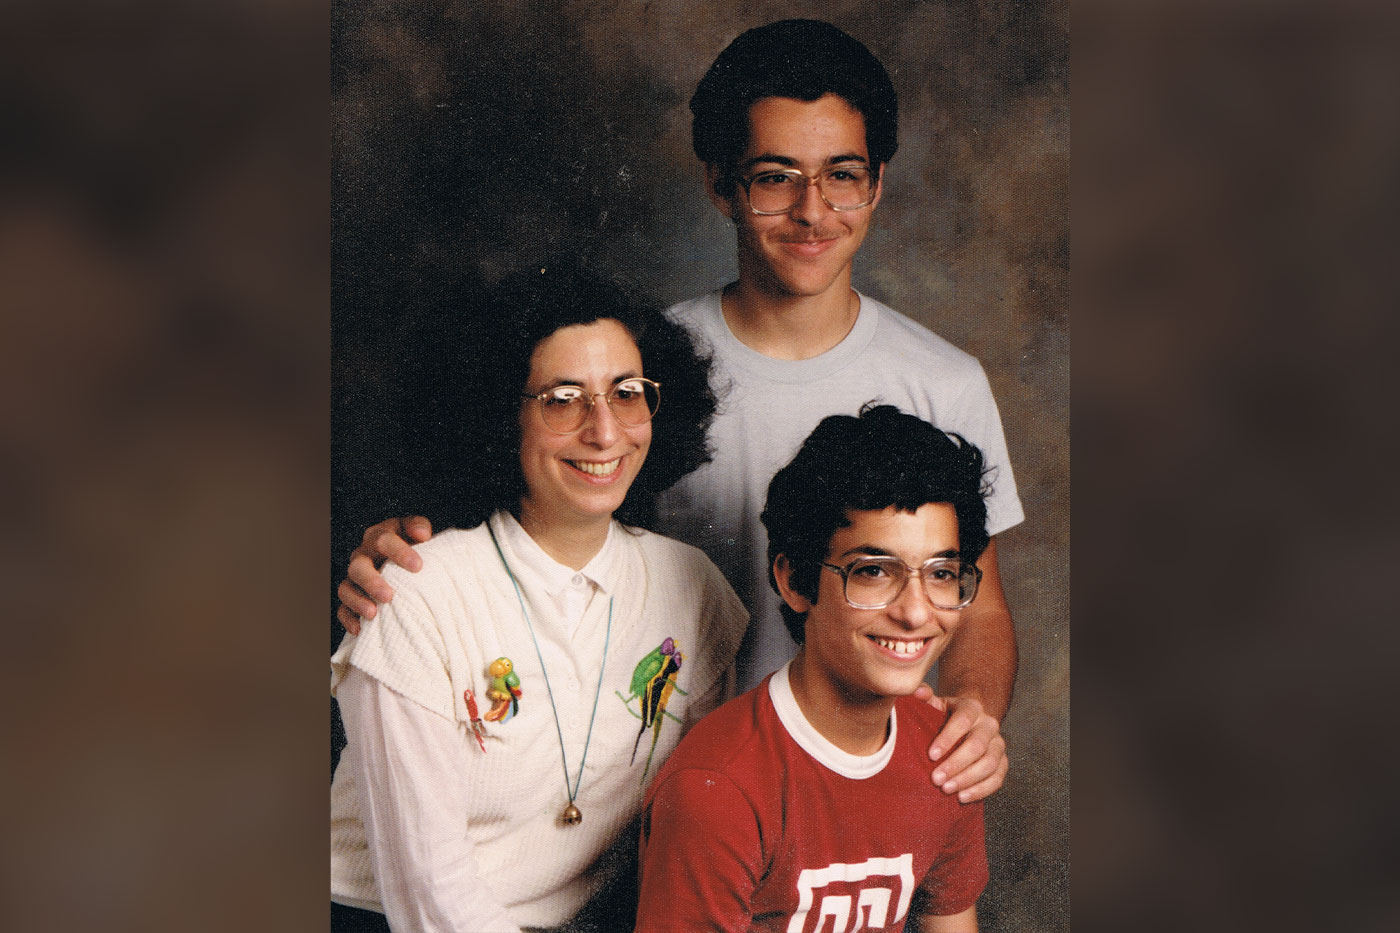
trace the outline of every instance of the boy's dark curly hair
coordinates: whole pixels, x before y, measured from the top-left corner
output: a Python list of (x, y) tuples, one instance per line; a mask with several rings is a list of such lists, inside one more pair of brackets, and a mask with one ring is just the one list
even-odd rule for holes
[(749, 111), (754, 102), (767, 97), (783, 97), (812, 102), (830, 93), (840, 96), (864, 117), (868, 154), (872, 167), (877, 170), (892, 158), (897, 148), (898, 112), (896, 92), (885, 68), (863, 44), (829, 23), (806, 19), (787, 19), (745, 31), (721, 52), (699, 84), (691, 100), (693, 149), (701, 161), (719, 169), (716, 190), (723, 198), (734, 194), (737, 163), (748, 143)]
[[(771, 481), (761, 519), (768, 531), (769, 583), (778, 590), (771, 570), (776, 556), (784, 554), (792, 567), (791, 586), (815, 604), (822, 561), (826, 560), (831, 537), (837, 529), (850, 525), (847, 510), (876, 511), (890, 507), (911, 512), (928, 503), (950, 503), (957, 516), (960, 559), (975, 563), (987, 546), (985, 497), (988, 493), (981, 450), (954, 434), (946, 434), (928, 422), (888, 405), (866, 404), (857, 416), (839, 415), (823, 418), (790, 462)], [(779, 605), (788, 631), (799, 645), (803, 643), (805, 617), (784, 604)]]
[(520, 466), (520, 412), (534, 348), (560, 328), (608, 319), (619, 321), (637, 343), (643, 362), (643, 375), (661, 384), (661, 403), (652, 423), (652, 439), (648, 456), (615, 517), (625, 525), (647, 528), (653, 523), (655, 496), (710, 459), (707, 434), (717, 404), (709, 383), (710, 360), (698, 353), (687, 331), (655, 308), (639, 305), (619, 283), (580, 266), (566, 265), (534, 269), (508, 277), (470, 307), (459, 307), (438, 318), (442, 328), (422, 350), (418, 373), (421, 381), (405, 409), (405, 436), (410, 449), (423, 451), (424, 512), (440, 526), (475, 527), (498, 509), (517, 510), (525, 489)]

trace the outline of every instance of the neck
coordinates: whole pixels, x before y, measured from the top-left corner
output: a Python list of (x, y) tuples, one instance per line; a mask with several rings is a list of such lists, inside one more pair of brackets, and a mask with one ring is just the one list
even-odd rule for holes
[(528, 500), (522, 500), (519, 508), (518, 519), (523, 529), (552, 559), (574, 570), (582, 569), (601, 549), (607, 537), (611, 517), (607, 516), (595, 521), (571, 523), (544, 520), (532, 509)]
[(850, 287), (848, 274), (821, 294), (808, 296), (779, 293), (756, 286), (751, 278), (743, 276), (725, 288), (722, 297), (722, 309), (729, 328), (741, 342), (758, 352), (775, 359), (798, 360), (815, 357), (839, 344), (851, 330), (859, 313), (859, 298)]
[(815, 669), (806, 652), (802, 649), (789, 667), (789, 682), (798, 705), (806, 719), (822, 736), (847, 753), (866, 756), (878, 752), (887, 739), (891, 712), (895, 702), (895, 697), (875, 695), (858, 697), (821, 671)]

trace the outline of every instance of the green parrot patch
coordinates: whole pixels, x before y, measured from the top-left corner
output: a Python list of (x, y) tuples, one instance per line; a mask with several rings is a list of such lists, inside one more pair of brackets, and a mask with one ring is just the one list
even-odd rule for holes
[[(673, 691), (687, 696), (687, 692), (677, 686), (677, 677), (683, 661), (683, 655), (673, 638), (667, 637), (662, 643), (639, 662), (633, 671), (629, 696), (623, 696), (620, 691), (615, 691), (630, 713), (640, 719), (642, 723), (635, 742), (630, 764), (634, 764), (641, 737), (649, 727), (653, 730), (653, 739), (641, 780), (644, 785), (665, 717), (680, 722), (678, 718), (665, 710)], [(633, 711), (631, 704), (633, 698), (638, 701), (640, 711)]]

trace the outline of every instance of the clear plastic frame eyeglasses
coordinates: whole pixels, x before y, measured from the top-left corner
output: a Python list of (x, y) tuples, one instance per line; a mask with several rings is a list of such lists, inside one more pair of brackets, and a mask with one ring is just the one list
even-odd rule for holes
[(660, 383), (641, 377), (631, 377), (620, 381), (607, 393), (587, 393), (583, 388), (573, 385), (560, 385), (539, 393), (522, 393), (522, 398), (537, 400), (545, 426), (554, 433), (563, 435), (572, 434), (582, 429), (594, 407), (596, 397), (603, 396), (611, 413), (621, 424), (631, 427), (641, 426), (651, 420), (658, 410)]
[(796, 170), (782, 170), (762, 172), (751, 177), (738, 179), (746, 191), (750, 212), (759, 215), (774, 215), (788, 212), (802, 200), (810, 184), (815, 183), (824, 202), (832, 209), (838, 211), (852, 211), (866, 207), (874, 201), (877, 184), (875, 174), (868, 166), (849, 165), (827, 168), (813, 177)]
[(895, 556), (870, 556), (858, 558), (843, 566), (821, 562), (821, 566), (839, 574), (843, 579), (843, 594), (850, 607), (862, 609), (877, 609), (886, 607), (899, 597), (911, 576), (918, 574), (922, 581), (925, 595), (936, 609), (951, 610), (964, 608), (975, 598), (982, 574), (979, 567), (956, 558), (932, 558), (917, 568), (910, 567)]

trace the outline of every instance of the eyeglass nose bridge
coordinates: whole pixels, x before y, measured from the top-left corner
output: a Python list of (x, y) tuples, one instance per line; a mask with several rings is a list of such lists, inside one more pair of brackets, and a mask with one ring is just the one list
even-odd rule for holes
[(645, 379), (640, 379), (645, 387), (642, 391), (645, 396), (648, 387), (655, 396), (650, 403), (646, 403), (647, 416), (636, 422), (625, 420), (613, 406), (614, 394), (623, 386), (615, 386), (607, 391), (591, 393), (582, 392), (575, 397), (586, 400), (587, 405), (576, 426), (563, 431), (551, 424), (549, 416), (545, 414), (544, 401), (549, 392), (538, 394), (521, 392), (521, 398), (534, 400), (541, 405), (540, 415), (545, 427), (553, 433), (563, 436), (574, 434), (584, 430), (596, 409), (596, 397), (603, 396), (610, 415), (617, 423), (619, 427), (626, 428), (638, 427), (654, 418), (660, 403), (659, 395), (661, 383)]
[(885, 603), (885, 607), (893, 605), (903, 598), (908, 590), (911, 580), (917, 577), (922, 590), (923, 601), (936, 608), (930, 589), (923, 577), (923, 566), (913, 567), (903, 564), (904, 574), (896, 590)]
[(971, 594), (965, 601), (960, 598), (958, 607), (942, 607), (935, 602), (929, 585), (923, 578), (924, 564), (914, 568), (899, 560), (904, 573), (897, 588), (887, 599), (877, 606), (857, 604), (849, 594), (849, 572), (852, 565), (846, 567), (820, 562), (822, 566), (837, 572), (842, 578), (842, 595), (853, 608), (882, 609), (894, 604), (902, 597), (907, 589), (911, 577), (919, 576), (925, 602), (937, 609), (951, 611), (964, 608), (974, 600), (980, 586), (982, 571), (974, 564), (959, 563), (959, 591), (960, 597), (964, 587), (962, 580), (965, 576), (971, 578), (967, 586), (971, 590)]
[[(594, 417), (598, 410), (595, 399), (600, 396), (604, 397), (605, 407), (610, 415), (620, 427), (627, 427), (626, 423), (621, 420), (611, 406), (611, 390), (607, 392), (584, 393), (581, 397), (587, 401), (587, 407), (575, 428), (566, 432), (559, 432), (555, 428), (550, 428), (558, 433), (573, 434), (583, 431)], [(549, 426), (546, 418), (546, 426)]]
[(764, 211), (760, 212), (753, 208), (751, 198), (749, 204), (756, 213), (767, 215), (786, 213), (799, 209), (807, 199), (810, 190), (815, 188), (819, 198), (828, 209), (835, 211), (842, 210), (827, 197), (821, 183), (822, 175), (810, 176), (800, 172), (790, 172), (788, 177), (794, 177), (801, 180), (801, 188), (792, 199), (792, 203), (782, 210), (778, 211)]
[(801, 180), (801, 188), (789, 210), (799, 208), (807, 198), (810, 191), (815, 188), (821, 201), (830, 209), (835, 210), (835, 207), (827, 197), (820, 182), (822, 177), (820, 174), (814, 177), (799, 172), (795, 176)]
[(778, 173), (801, 180), (802, 187), (793, 198), (792, 203), (780, 210), (760, 210), (753, 205), (751, 186), (754, 178), (744, 180), (748, 208), (752, 213), (762, 216), (772, 216), (788, 213), (799, 208), (807, 198), (808, 190), (814, 186), (822, 203), (830, 210), (838, 212), (845, 212), (863, 209), (874, 201), (874, 178), (872, 177), (870, 190), (864, 203), (858, 206), (844, 207), (836, 205), (827, 196), (821, 184), (822, 180), (828, 176), (825, 170), (812, 177), (794, 168)]

